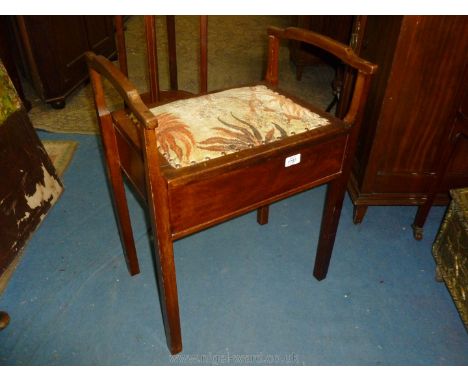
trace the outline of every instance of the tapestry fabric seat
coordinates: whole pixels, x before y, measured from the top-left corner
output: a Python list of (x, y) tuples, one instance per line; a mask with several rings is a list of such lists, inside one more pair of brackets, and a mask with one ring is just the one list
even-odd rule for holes
[(253, 147), (257, 146), (320, 127), (328, 125), (329, 120), (303, 107), (286, 97), (277, 93), (265, 86), (260, 85), (232, 89), (188, 99), (180, 100), (151, 109), (151, 112), (158, 118), (158, 149), (171, 166), (178, 168), (188, 166)]

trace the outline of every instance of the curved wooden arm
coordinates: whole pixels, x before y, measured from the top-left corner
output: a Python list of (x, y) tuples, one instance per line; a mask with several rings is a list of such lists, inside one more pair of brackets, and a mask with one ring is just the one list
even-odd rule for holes
[(147, 129), (153, 129), (157, 127), (157, 120), (141, 99), (136, 88), (130, 82), (109, 60), (102, 56), (98, 56), (92, 52), (87, 52), (85, 54), (90, 74), (92, 84), (95, 96), (95, 101), (99, 116), (101, 117), (110, 113), (105, 101), (101, 77), (102, 76), (108, 80), (117, 91), (140, 123)]
[(372, 75), (377, 69), (377, 65), (371, 63), (359, 57), (350, 47), (332, 39), (312, 31), (294, 27), (283, 29), (275, 27), (271, 27), (267, 29), (269, 35), (282, 39), (286, 39), (304, 42), (308, 43), (326, 51), (335, 56), (350, 66), (365, 74)]
[(268, 27), (269, 40), (268, 57), (268, 66), (266, 76), (266, 81), (275, 86), (278, 84), (279, 39), (286, 39), (305, 42), (315, 46), (331, 54), (358, 71), (357, 77), (350, 106), (346, 115), (343, 119), (347, 124), (352, 125), (359, 123), (363, 113), (363, 107), (366, 101), (368, 95), (370, 83), (370, 78), (377, 70), (378, 66), (367, 61), (361, 58), (348, 46), (338, 42), (332, 39), (309, 30), (293, 27), (283, 29), (275, 27)]

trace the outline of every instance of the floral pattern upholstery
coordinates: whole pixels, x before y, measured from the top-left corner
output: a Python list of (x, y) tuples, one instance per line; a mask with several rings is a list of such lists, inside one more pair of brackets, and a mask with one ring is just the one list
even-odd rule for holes
[(174, 102), (151, 109), (152, 113), (158, 117), (158, 149), (173, 167), (184, 167), (260, 145), (330, 124), (329, 120), (305, 108), (264, 86), (243, 87)]

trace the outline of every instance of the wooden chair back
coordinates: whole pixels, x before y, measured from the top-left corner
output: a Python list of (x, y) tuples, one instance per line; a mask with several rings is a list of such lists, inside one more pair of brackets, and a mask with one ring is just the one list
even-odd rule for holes
[[(160, 81), (158, 65), (157, 37), (155, 16), (144, 16), (145, 32), (145, 38), (147, 57), (147, 62), (149, 77), (149, 95), (142, 97), (149, 103), (159, 102), (165, 98), (165, 93), (160, 88)], [(172, 100), (179, 90), (177, 66), (176, 29), (175, 16), (165, 16), (166, 23), (170, 84), (171, 98)], [(199, 16), (199, 94), (205, 94), (207, 91), (208, 41), (208, 20), (207, 16)], [(123, 74), (128, 78), (128, 65), (126, 43), (124, 29), (124, 20), (123, 16), (115, 16), (115, 33), (118, 56), (119, 66)], [(184, 97), (185, 93), (181, 93), (180, 98)]]

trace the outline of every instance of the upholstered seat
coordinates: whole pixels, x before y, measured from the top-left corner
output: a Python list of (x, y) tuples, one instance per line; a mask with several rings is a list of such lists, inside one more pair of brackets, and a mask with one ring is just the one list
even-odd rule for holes
[(179, 168), (188, 166), (281, 139), (330, 124), (329, 120), (299, 105), (293, 101), (263, 85), (243, 87), (172, 102), (149, 110), (158, 118), (158, 149), (172, 167)]

